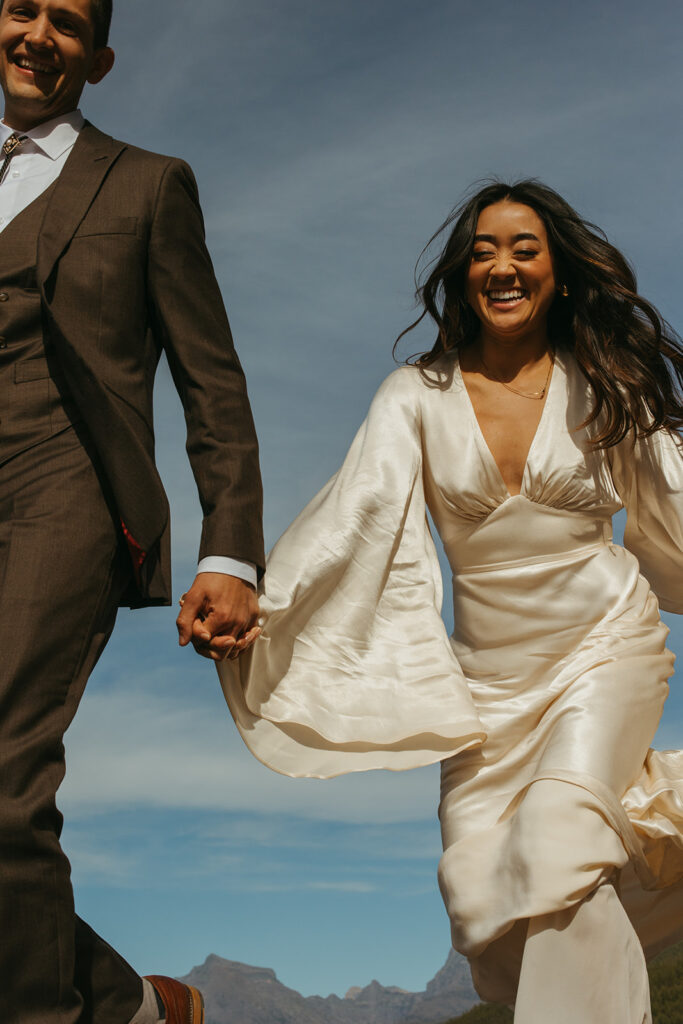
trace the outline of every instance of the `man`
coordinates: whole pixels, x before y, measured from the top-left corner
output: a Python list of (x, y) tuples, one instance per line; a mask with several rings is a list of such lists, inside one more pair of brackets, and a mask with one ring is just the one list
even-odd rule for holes
[(257, 446), (243, 378), (204, 241), (195, 184), (187, 165), (116, 142), (84, 121), (77, 109), (84, 84), (102, 81), (115, 59), (107, 43), (112, 0), (3, 0), (0, 12), (0, 79), (6, 102), (0, 129), (0, 455), (0, 998), (2, 1024), (156, 1024), (201, 1024), (204, 1015), (198, 993), (170, 979), (143, 980), (74, 914), (68, 863), (58, 844), (61, 822), (54, 798), (64, 772), (62, 737), (75, 712), (88, 676), (113, 628), (118, 605), (170, 604), (168, 507), (154, 463), (151, 397), (154, 371), (164, 348), (187, 416), (189, 454), (204, 511), (198, 575), (185, 596), (178, 624), (180, 639), (213, 660), (236, 656), (258, 636), (255, 584), (258, 568), (264, 564)]

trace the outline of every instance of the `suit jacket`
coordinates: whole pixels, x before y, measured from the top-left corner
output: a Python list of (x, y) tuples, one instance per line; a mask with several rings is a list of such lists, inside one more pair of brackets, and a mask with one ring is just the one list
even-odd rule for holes
[(204, 238), (204, 227), (194, 177), (186, 163), (118, 142), (86, 122), (56, 184), (39, 236), (37, 270), (44, 311), (45, 335), (96, 448), (120, 517), (136, 570), (136, 585), (124, 601), (132, 606), (171, 603), (169, 505), (155, 465), (152, 402), (153, 381), (161, 350), (165, 350), (186, 417), (188, 452), (204, 515), (199, 555), (229, 555), (263, 566), (262, 497), (256, 437), (242, 372)]

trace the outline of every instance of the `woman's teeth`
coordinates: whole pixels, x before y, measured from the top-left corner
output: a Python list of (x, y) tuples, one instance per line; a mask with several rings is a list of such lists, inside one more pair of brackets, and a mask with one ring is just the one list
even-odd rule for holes
[(499, 291), (490, 290), (488, 293), (489, 298), (493, 301), (498, 302), (511, 302), (519, 300), (523, 298), (525, 294), (523, 290), (516, 289), (516, 290)]

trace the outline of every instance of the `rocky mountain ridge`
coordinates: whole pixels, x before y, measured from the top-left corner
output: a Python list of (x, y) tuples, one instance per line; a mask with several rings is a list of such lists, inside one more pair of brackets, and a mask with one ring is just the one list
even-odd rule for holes
[(196, 967), (182, 980), (196, 986), (203, 992), (206, 1005), (206, 1024), (438, 1024), (465, 1011), (479, 1001), (472, 986), (467, 962), (452, 950), (444, 965), (422, 992), (410, 992), (394, 986), (384, 986), (375, 980), (365, 987), (352, 987), (343, 999), (335, 995), (306, 997), (282, 984), (272, 969), (250, 966), (211, 955), (201, 966)]

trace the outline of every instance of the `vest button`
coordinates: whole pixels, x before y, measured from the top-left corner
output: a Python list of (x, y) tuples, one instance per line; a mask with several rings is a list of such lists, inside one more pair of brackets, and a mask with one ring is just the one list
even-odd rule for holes
[(5, 292), (0, 292), (0, 302), (5, 302), (9, 300), (9, 294)]

